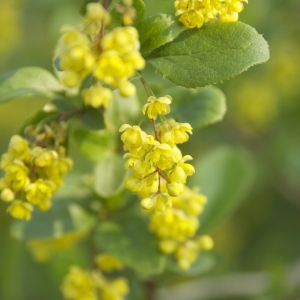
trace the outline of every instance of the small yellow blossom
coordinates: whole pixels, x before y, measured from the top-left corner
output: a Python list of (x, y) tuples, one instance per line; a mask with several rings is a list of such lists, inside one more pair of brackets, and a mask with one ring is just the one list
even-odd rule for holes
[(97, 299), (96, 295), (97, 289), (97, 285), (94, 279), (90, 273), (76, 266), (73, 266), (64, 281), (62, 287), (62, 291), (66, 299), (74, 300), (78, 300), (84, 297), (90, 296), (94, 296), (96, 300)]
[(14, 200), (12, 204), (7, 208), (7, 212), (9, 212), (10, 213), (12, 217), (17, 218), (15, 219), (27, 220), (27, 221), (31, 219), (31, 212), (33, 211), (33, 207), (30, 203), (26, 203), (20, 200)]
[(151, 120), (152, 119), (156, 120), (158, 114), (159, 115), (165, 115), (169, 113), (170, 112), (170, 108), (169, 105), (171, 104), (172, 98), (171, 96), (167, 95), (163, 97), (155, 98), (154, 96), (150, 96), (148, 99), (148, 103), (143, 106), (142, 111), (145, 116), (146, 112), (148, 116)]
[(106, 108), (110, 105), (113, 96), (111, 90), (107, 88), (100, 86), (91, 86), (91, 87), (82, 91), (82, 95), (85, 105), (91, 106), (95, 108), (98, 108), (102, 106)]
[(127, 282), (125, 278), (119, 278), (111, 281), (107, 281), (103, 287), (100, 292), (102, 300), (122, 300), (127, 295), (129, 291), (129, 287)]
[(8, 188), (6, 188), (2, 190), (0, 196), (1, 200), (5, 201), (6, 202), (10, 202), (14, 200), (15, 196), (14, 192), (10, 189)]

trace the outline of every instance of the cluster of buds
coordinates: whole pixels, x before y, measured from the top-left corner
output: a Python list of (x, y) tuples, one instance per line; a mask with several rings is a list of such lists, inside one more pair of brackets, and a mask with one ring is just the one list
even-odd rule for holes
[(67, 127), (66, 123), (60, 122), (36, 127), (30, 126), (25, 129), (25, 138), (15, 134), (11, 139), (8, 147), (8, 151), (2, 155), (0, 163), (0, 168), (4, 170), (5, 175), (0, 180), (0, 196), (1, 200), (11, 203), (7, 210), (13, 217), (19, 219), (30, 220), (34, 205), (38, 207), (41, 211), (47, 211), (51, 206), (51, 197), (58, 189), (62, 185), (64, 175), (69, 171), (72, 166), (72, 160), (67, 157), (64, 145), (67, 132)]
[(176, 16), (180, 15), (179, 21), (183, 23), (186, 27), (191, 28), (199, 28), (205, 23), (209, 22), (213, 22), (217, 20), (224, 22), (236, 22), (238, 19), (238, 15), (243, 9), (243, 2), (248, 2), (248, 0), (177, 0), (174, 4), (176, 11)]
[[(138, 126), (131, 126), (125, 123), (120, 127), (121, 137), (124, 144), (124, 150), (129, 151), (124, 156), (127, 160), (125, 167), (131, 169), (132, 173), (125, 181), (125, 186), (131, 191), (136, 193), (141, 197), (141, 207), (150, 213), (150, 230), (155, 233), (160, 241), (160, 249), (167, 254), (174, 254), (178, 261), (179, 267), (183, 270), (187, 270), (196, 259), (201, 249), (210, 250), (213, 246), (212, 240), (209, 236), (197, 237), (196, 232), (199, 227), (198, 215), (202, 212), (206, 199), (203, 195), (191, 190), (185, 185), (187, 177), (195, 173), (194, 166), (185, 162), (193, 158), (189, 155), (183, 156), (177, 144), (185, 143), (189, 138), (189, 134), (192, 134), (192, 126), (187, 123), (179, 123), (172, 119), (166, 119), (165, 115), (170, 112), (171, 97), (167, 96), (157, 98), (150, 96), (147, 103), (142, 108), (143, 114), (148, 116), (153, 127), (153, 134), (148, 134)], [(161, 123), (155, 123), (159, 115)]]
[(88, 3), (87, 9), (82, 28), (69, 28), (67, 32), (62, 36), (62, 52), (59, 56), (59, 69), (63, 71), (61, 75), (61, 79), (64, 84), (69, 87), (78, 87), (83, 79), (90, 75), (94, 77), (94, 84), (89, 88), (83, 90), (81, 95), (85, 104), (86, 105), (98, 108), (102, 106), (107, 107), (112, 99), (112, 93), (111, 89), (117, 88), (120, 94), (126, 98), (136, 93), (136, 87), (128, 80), (134, 75), (136, 71), (144, 68), (145, 62), (139, 51), (138, 31), (132, 26), (121, 27), (117, 27), (109, 32), (105, 32), (105, 26), (109, 23), (110, 17), (109, 13), (104, 9), (100, 3)]
[(183, 193), (178, 197), (172, 199), (173, 204), (172, 208), (167, 208), (164, 214), (156, 212), (151, 214), (150, 231), (156, 234), (159, 239), (159, 245), (162, 252), (166, 254), (174, 254), (177, 260), (180, 269), (185, 270), (189, 269), (191, 265), (197, 258), (201, 250), (211, 250), (213, 246), (213, 241), (210, 236), (206, 235), (200, 237), (196, 235), (199, 225), (198, 215), (199, 216), (203, 210), (204, 205), (207, 201), (205, 196), (185, 186)]
[(95, 259), (96, 268), (90, 271), (86, 271), (76, 266), (72, 266), (62, 285), (62, 291), (65, 299), (76, 300), (123, 300), (129, 292), (129, 287), (126, 279), (122, 277), (118, 277), (113, 279), (108, 278), (105, 273), (108, 273), (122, 270), (124, 266), (118, 259), (108, 254), (100, 254)]

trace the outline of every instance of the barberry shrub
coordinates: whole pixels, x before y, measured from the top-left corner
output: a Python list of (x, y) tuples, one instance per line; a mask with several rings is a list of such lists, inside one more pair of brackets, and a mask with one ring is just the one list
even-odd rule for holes
[[(214, 254), (205, 251), (213, 249), (214, 243), (208, 231), (211, 226), (229, 213), (236, 206), (243, 178), (237, 177), (229, 193), (224, 192), (227, 174), (220, 174), (220, 164), (231, 163), (237, 168), (247, 169), (241, 153), (233, 153), (227, 149), (214, 153), (202, 163), (201, 159), (192, 164), (193, 157), (188, 153), (189, 138), (195, 131), (222, 120), (226, 110), (225, 96), (218, 88), (210, 86), (236, 76), (256, 64), (265, 62), (269, 57), (268, 44), (251, 26), (236, 21), (247, 0), (179, 0), (174, 2), (174, 16), (161, 13), (144, 19), (145, 6), (142, 0), (85, 1), (82, 7), (82, 24), (64, 26), (62, 35), (54, 52), (55, 75), (38, 67), (27, 67), (6, 74), (0, 78), (0, 103), (22, 97), (36, 95), (50, 100), (47, 105), (28, 119), (10, 141), (7, 152), (2, 155), (0, 166), (4, 174), (0, 181), (1, 200), (7, 203), (7, 212), (16, 220), (13, 226), (13, 234), (26, 242), (34, 258), (41, 263), (49, 260), (54, 252), (75, 246), (79, 242), (85, 244), (88, 251), (85, 265), (71, 265), (61, 285), (61, 292), (66, 300), (95, 300), (150, 299), (156, 286), (180, 278), (197, 276), (214, 266)], [(159, 85), (151, 83), (153, 75), (157, 70), (163, 77)], [(205, 196), (205, 183), (219, 177), (221, 184), (210, 185)], [(82, 159), (89, 168), (82, 167)], [(203, 171), (199, 176), (197, 168)]]

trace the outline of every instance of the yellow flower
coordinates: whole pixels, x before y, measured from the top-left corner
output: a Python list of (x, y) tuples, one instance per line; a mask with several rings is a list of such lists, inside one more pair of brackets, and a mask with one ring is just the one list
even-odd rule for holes
[(184, 143), (189, 140), (189, 135), (186, 133), (192, 134), (192, 128), (190, 124), (188, 123), (179, 123), (174, 120), (175, 119), (171, 119), (166, 121), (159, 126), (161, 137), (161, 142), (169, 144), (172, 148), (176, 144), (180, 144)]
[(90, 88), (82, 90), (82, 94), (83, 100), (86, 105), (89, 105), (95, 108), (98, 108), (102, 106), (106, 108), (110, 105), (113, 96), (111, 90), (107, 88), (105, 88), (101, 86), (91, 86)]
[(175, 156), (173, 152), (173, 148), (172, 148), (167, 144), (160, 144), (156, 146), (154, 146), (153, 151), (147, 154), (146, 157), (146, 161), (149, 161), (154, 167), (158, 167), (162, 170), (166, 170), (172, 168), (176, 160)]
[(31, 153), (33, 157), (33, 162), (35, 166), (43, 168), (46, 167), (51, 166), (58, 157), (58, 153), (57, 152), (53, 150), (49, 150), (38, 147), (36, 147), (32, 149)]
[(4, 188), (6, 189), (3, 189), (0, 195), (1, 200), (6, 201), (4, 202), (9, 202), (13, 201), (15, 196), (14, 192), (10, 189), (8, 188)]
[(25, 139), (18, 135), (15, 135), (11, 138), (8, 149), (8, 154), (11, 156), (20, 160), (27, 161), (30, 156), (28, 143)]
[(88, 34), (93, 35), (98, 33), (101, 28), (101, 25), (104, 24), (104, 25), (108, 24), (110, 20), (110, 16), (109, 14), (103, 7), (100, 3), (88, 3), (86, 7), (86, 13), (84, 23), (84, 31)]
[(5, 168), (5, 179), (9, 186), (10, 185), (13, 190), (19, 190), (25, 188), (30, 182), (28, 177), (29, 171), (27, 167), (21, 161), (17, 160), (15, 160), (13, 164), (10, 165)]
[(211, 250), (214, 246), (214, 242), (212, 238), (208, 235), (204, 235), (202, 236), (198, 239), (198, 242), (201, 249), (206, 250)]
[(219, 17), (221, 21), (226, 22), (234, 22), (238, 20), (238, 13), (243, 10), (243, 2), (249, 2), (246, 0), (176, 0), (174, 4), (176, 11), (175, 15), (179, 16), (179, 21), (183, 23), (186, 27), (191, 28), (200, 28), (203, 24), (208, 22), (212, 22)]
[(147, 101), (150, 102), (143, 106), (142, 111), (145, 116), (146, 112), (148, 116), (151, 120), (152, 119), (156, 120), (158, 114), (159, 115), (165, 115), (169, 113), (170, 111), (169, 103), (170, 105), (172, 101), (172, 97), (168, 95), (165, 95), (167, 96), (157, 98), (157, 100), (154, 96), (150, 96)]
[(172, 202), (168, 194), (166, 193), (157, 193), (152, 196), (153, 197), (143, 199), (141, 202), (141, 207), (147, 211), (160, 212), (160, 213), (165, 212), (166, 209), (172, 207)]
[(106, 281), (100, 292), (102, 300), (122, 300), (129, 292), (129, 287), (127, 282), (125, 278), (120, 278), (110, 281)]
[(72, 266), (69, 272), (69, 273), (65, 279), (62, 286), (62, 291), (66, 299), (78, 300), (84, 297), (90, 296), (94, 296), (96, 300), (97, 299), (96, 294), (97, 289), (97, 285), (95, 281), (89, 272), (85, 271), (80, 268), (76, 266)]
[(122, 54), (128, 54), (133, 51), (139, 50), (138, 32), (136, 28), (134, 27), (128, 26), (126, 27), (118, 27), (116, 28), (112, 31), (104, 36), (102, 40), (102, 44), (101, 44), (104, 51), (114, 50), (117, 51)]
[(131, 126), (127, 124), (124, 124), (120, 127), (119, 132), (124, 132), (121, 136), (121, 140), (123, 141), (124, 145), (124, 149), (127, 150), (135, 152), (142, 146), (143, 141), (146, 136), (146, 133), (142, 131), (140, 127), (138, 126)]
[(52, 182), (44, 180), (40, 178), (35, 182), (30, 184), (25, 188), (26, 196), (27, 200), (31, 203), (37, 205), (50, 200), (53, 192), (54, 187), (52, 183)]
[(185, 161), (190, 160), (193, 158), (189, 155), (186, 155), (179, 161), (175, 167), (175, 168), (170, 171), (169, 170), (169, 175), (168, 177), (171, 182), (176, 182), (184, 184), (186, 181), (187, 176), (190, 176), (195, 173), (195, 171), (194, 167), (190, 164), (185, 163)]
[(14, 200), (12, 204), (7, 208), (7, 212), (9, 212), (12, 216), (13, 217), (17, 219), (27, 220), (27, 221), (31, 219), (31, 213), (33, 210), (33, 206), (29, 203), (24, 202), (20, 200)]

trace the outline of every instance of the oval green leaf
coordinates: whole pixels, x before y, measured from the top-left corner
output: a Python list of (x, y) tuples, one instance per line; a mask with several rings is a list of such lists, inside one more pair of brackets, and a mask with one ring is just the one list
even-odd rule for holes
[(127, 171), (124, 166), (124, 160), (117, 154), (112, 153), (102, 158), (102, 161), (97, 164), (94, 171), (95, 180), (94, 187), (95, 192), (102, 198), (107, 198), (112, 197), (116, 195), (121, 192), (124, 188), (124, 184), (123, 184), (127, 174)]
[(146, 60), (152, 65), (161, 73), (163, 77), (168, 79), (177, 85), (189, 88), (194, 88), (208, 85), (218, 83), (235, 76), (245, 71), (250, 67), (256, 64), (263, 63), (269, 59), (269, 50), (268, 45), (261, 35), (257, 33), (255, 29), (248, 25), (239, 22), (235, 23), (225, 23), (211, 24), (204, 26), (200, 29), (186, 30), (171, 42), (164, 45), (154, 50), (145, 56)]
[(141, 22), (138, 27), (139, 35), (140, 39), (141, 47), (140, 49), (141, 53), (146, 53), (155, 49), (167, 43), (172, 41), (182, 32), (186, 29), (182, 24), (178, 22), (176, 18), (170, 15), (164, 14), (158, 14), (151, 16)]
[(167, 90), (166, 90), (164, 94), (170, 94), (173, 98), (173, 102), (171, 110), (170, 117), (173, 117), (176, 121), (181, 122), (189, 122), (193, 128), (193, 129), (197, 129), (213, 124), (222, 120), (226, 112), (226, 101), (225, 96), (222, 91), (214, 87), (210, 87), (200, 88), (196, 90), (191, 89), (187, 89), (180, 87), (173, 87)]
[(200, 216), (201, 231), (205, 232), (227, 217), (245, 200), (247, 193), (252, 185), (255, 173), (254, 164), (250, 154), (243, 149), (228, 147), (224, 146), (216, 149), (195, 162), (194, 167), (195, 165), (196, 172), (189, 182), (191, 186), (200, 186), (201, 192), (207, 196), (208, 200), (203, 212)]
[(83, 154), (88, 158), (94, 161), (98, 161), (103, 159), (103, 156), (107, 154), (112, 151), (113, 147), (113, 142), (110, 137), (110, 136), (106, 130), (95, 131), (87, 130), (83, 128), (79, 128), (73, 131), (72, 137), (79, 151)]
[(58, 97), (57, 93), (63, 92), (63, 87), (53, 75), (48, 71), (44, 69), (37, 67), (25, 67), (8, 73), (0, 77), (0, 103), (12, 100), (17, 98), (34, 95), (39, 95), (51, 99)]

